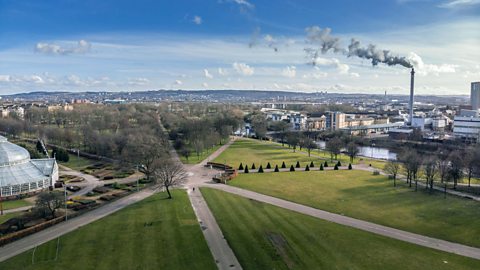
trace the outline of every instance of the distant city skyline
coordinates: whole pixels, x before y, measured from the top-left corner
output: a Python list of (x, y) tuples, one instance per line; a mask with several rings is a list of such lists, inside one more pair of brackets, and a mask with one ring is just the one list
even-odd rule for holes
[[(361, 42), (361, 48), (367, 48), (368, 44), (375, 44), (378, 52), (390, 50), (390, 55), (404, 57), (417, 70), (416, 95), (470, 95), (470, 82), (480, 81), (480, 17), (480, 0), (442, 0), (338, 1), (326, 3), (284, 0), (272, 2), (251, 0), (171, 1), (51, 1), (45, 2), (0, 0), (0, 94), (36, 91), (133, 91), (163, 89), (179, 89), (188, 90), (221, 89), (281, 90), (308, 92), (325, 91), (336, 93), (409, 94), (409, 69), (400, 65), (390, 66), (380, 63), (373, 67), (370, 60), (352, 55), (351, 42), (352, 37)], [(319, 41), (336, 44), (322, 54)], [(331, 33), (323, 31), (327, 28), (331, 28)]]

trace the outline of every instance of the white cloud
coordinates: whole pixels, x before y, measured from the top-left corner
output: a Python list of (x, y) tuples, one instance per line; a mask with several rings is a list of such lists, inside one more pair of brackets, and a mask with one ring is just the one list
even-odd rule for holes
[(9, 75), (0, 75), (0, 82), (10, 82), (11, 80), (11, 76)]
[(202, 82), (202, 87), (207, 88), (208, 88), (209, 84), (208, 86), (208, 83), (204, 82), (203, 84)]
[(218, 69), (218, 74), (222, 76), (224, 76), (228, 75), (228, 73), (225, 69), (219, 68)]
[(232, 66), (237, 73), (246, 76), (250, 76), (254, 74), (254, 68), (244, 63), (240, 63), (234, 62), (232, 65)]
[(175, 80), (174, 84), (177, 85), (181, 85), (184, 83), (180, 80)]
[(353, 72), (349, 74), (351, 76), (349, 77), (355, 78), (359, 78), (360, 77), (359, 73), (357, 73)]
[(433, 74), (433, 75), (437, 76), (441, 73), (455, 73), (456, 71), (457, 66), (456, 65), (446, 64), (439, 65), (429, 64), (425, 64), (420, 56), (413, 52), (411, 52), (408, 57), (409, 60), (413, 65), (415, 67), (418, 74), (425, 76), (429, 74)]
[(480, 0), (450, 0), (448, 1), (443, 3), (439, 5), (438, 6), (438, 7), (445, 8), (453, 9), (454, 8), (460, 8), (467, 7), (480, 4)]
[(332, 66), (336, 68), (340, 74), (348, 74), (350, 68), (349, 65), (342, 63), (336, 58), (328, 58), (316, 57), (314, 60), (316, 66)]
[(146, 78), (140, 77), (138, 78), (132, 78), (128, 80), (128, 84), (134, 86), (141, 86), (146, 85), (150, 83), (150, 80)]
[(248, 8), (253, 9), (255, 6), (246, 0), (226, 0), (226, 2), (232, 2), (237, 4), (241, 6), (247, 7)]
[(294, 66), (287, 66), (286, 68), (282, 70), (282, 76), (290, 78), (292, 78), (296, 77), (296, 67)]
[(199, 16), (194, 16), (193, 21), (192, 19), (193, 23), (194, 23), (198, 25), (202, 24), (203, 21), (201, 17)]
[(52, 54), (60, 55), (77, 54), (81, 54), (89, 52), (91, 48), (91, 44), (88, 42), (84, 40), (79, 40), (75, 47), (65, 48), (59, 45), (58, 45), (51, 43), (37, 43), (35, 47), (35, 51), (39, 53)]
[(204, 73), (205, 77), (209, 79), (213, 79), (213, 75), (210, 73), (209, 72), (207, 69), (204, 69)]

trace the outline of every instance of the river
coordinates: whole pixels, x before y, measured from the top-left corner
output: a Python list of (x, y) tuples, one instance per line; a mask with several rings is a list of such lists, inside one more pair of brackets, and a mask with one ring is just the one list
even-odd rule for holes
[[(359, 156), (369, 157), (371, 158), (387, 160), (396, 160), (397, 158), (397, 154), (393, 152), (386, 148), (377, 147), (373, 146), (359, 146)], [(319, 147), (321, 149), (325, 149), (325, 141), (316, 141), (316, 143)]]

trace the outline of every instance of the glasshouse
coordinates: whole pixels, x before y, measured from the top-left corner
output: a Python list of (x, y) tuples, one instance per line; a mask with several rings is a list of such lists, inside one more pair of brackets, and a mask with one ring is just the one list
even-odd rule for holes
[(0, 197), (5, 197), (34, 192), (54, 185), (58, 178), (58, 166), (54, 158), (36, 159), (30, 159), (30, 153), (25, 149), (8, 141), (5, 137), (0, 136)]

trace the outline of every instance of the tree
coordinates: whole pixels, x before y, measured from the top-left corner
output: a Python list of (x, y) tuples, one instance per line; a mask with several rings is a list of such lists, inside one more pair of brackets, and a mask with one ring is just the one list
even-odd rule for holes
[(299, 139), (296, 133), (294, 132), (289, 132), (286, 137), (289, 147), (292, 147), (293, 151), (294, 153), (297, 147), (299, 143)]
[(245, 165), (244, 173), (249, 173), (248, 165)]
[(57, 161), (68, 162), (69, 160), (69, 155), (67, 151), (65, 149), (61, 148), (54, 148), (52, 152), (53, 158), (54, 156)]
[(262, 166), (261, 164), (258, 170), (258, 173), (263, 173), (264, 171)]
[(335, 170), (339, 170), (338, 164), (335, 164), (334, 169)]
[(266, 120), (264, 115), (262, 114), (257, 114), (252, 117), (251, 123), (252, 127), (254, 130), (257, 137), (257, 138), (262, 139), (265, 137), (267, 130), (267, 120)]
[(348, 170), (352, 170), (352, 165), (353, 164), (349, 163), (348, 168)]
[(50, 216), (52, 219), (55, 218), (55, 214), (56, 210), (64, 206), (64, 195), (62, 192), (52, 191), (47, 191), (39, 194), (37, 197), (35, 204), (36, 207), (43, 215), (46, 218)]
[(463, 173), (464, 165), (461, 152), (457, 150), (452, 152), (449, 156), (448, 161), (449, 159), (449, 167), (448, 171), (449, 179), (452, 179), (454, 183), (454, 188), (455, 190), (459, 180), (463, 177)]
[(267, 169), (271, 169), (271, 166), (270, 162), (268, 162), (266, 168)]
[(355, 142), (351, 141), (353, 142), (348, 143), (346, 148), (348, 156), (350, 157), (350, 163), (353, 163), (354, 159), (358, 154), (359, 153), (359, 149)]
[(324, 163), (324, 167), (328, 167), (328, 164), (326, 160)]
[(329, 153), (330, 152), (332, 162), (335, 156), (335, 160), (337, 159), (337, 155), (341, 153), (340, 152), (342, 147), (342, 141), (338, 138), (333, 138), (326, 142), (326, 149)]
[(154, 172), (155, 182), (160, 185), (166, 189), (168, 195), (168, 199), (173, 198), (170, 192), (170, 188), (180, 184), (187, 180), (188, 176), (187, 172), (183, 169), (183, 165), (177, 162), (167, 159), (158, 164)]
[(309, 157), (311, 156), (311, 152), (312, 150), (317, 148), (317, 146), (313, 140), (311, 138), (307, 137), (303, 139), (303, 147), (307, 149), (307, 152)]
[(478, 147), (467, 149), (464, 156), (464, 162), (466, 171), (466, 175), (468, 178), (468, 185), (470, 188), (471, 184), (471, 180), (472, 176), (476, 173), (478, 173), (480, 166), (480, 147), (476, 146)]
[(323, 164), (320, 164), (319, 170), (322, 171), (324, 170), (324, 168)]
[(438, 163), (436, 159), (434, 158), (425, 158), (423, 164), (423, 170), (426, 180), (426, 187), (429, 187), (431, 193), (433, 190), (433, 186), (436, 176), (437, 178), (438, 172)]
[(301, 167), (299, 161), (297, 161), (295, 166), (296, 168), (300, 168)]
[(314, 167), (314, 164), (312, 160), (309, 166), (311, 167)]
[(244, 163), (240, 163), (240, 166), (239, 164), (238, 170), (243, 170), (244, 169), (243, 164)]
[(272, 123), (271, 128), (274, 132), (275, 131), (279, 133), (282, 144), (282, 146), (284, 146), (286, 134), (286, 132), (289, 128), (291, 125), (288, 123), (284, 121), (276, 121)]
[(255, 163), (253, 163), (251, 167), (251, 169), (256, 169)]
[(388, 174), (389, 174), (393, 176), (394, 184), (394, 188), (396, 185), (396, 178), (401, 166), (400, 167), (400, 163), (394, 160), (390, 160), (385, 164), (384, 169), (384, 171)]
[(342, 165), (340, 161), (341, 160), (338, 160), (337, 165), (339, 167), (343, 166)]
[(305, 171), (310, 171), (309, 165), (307, 164), (305, 168)]
[(286, 168), (286, 165), (284, 161), (283, 160), (281, 167), (282, 168)]
[(279, 172), (279, 170), (278, 165), (275, 165), (274, 173), (275, 172)]
[(415, 181), (415, 188), (417, 191), (417, 175), (418, 171), (421, 166), (421, 160), (417, 152), (413, 149), (407, 149), (399, 155), (399, 159), (407, 173), (407, 183), (408, 181), (410, 188), (412, 184), (412, 180)]
[(291, 172), (295, 171), (295, 169), (293, 165), (291, 165), (290, 170)]
[(154, 136), (150, 135), (139, 135), (139, 136), (135, 138), (132, 136), (128, 144), (123, 151), (124, 160), (135, 163), (139, 165), (138, 170), (145, 174), (147, 181), (152, 179), (150, 179), (155, 170), (159, 160), (167, 156), (166, 146), (159, 142)]
[(180, 153), (184, 158), (185, 156), (185, 158), (188, 162), (188, 159), (191, 155), (191, 150), (187, 147), (185, 146), (181, 148)]

